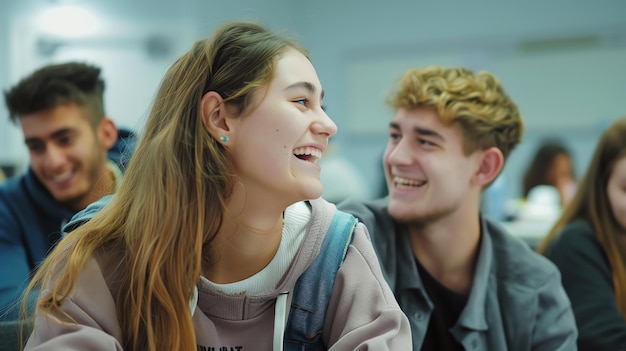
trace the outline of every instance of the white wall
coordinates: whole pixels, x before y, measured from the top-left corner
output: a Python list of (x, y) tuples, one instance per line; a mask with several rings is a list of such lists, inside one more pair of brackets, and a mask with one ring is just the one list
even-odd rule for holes
[[(505, 88), (519, 105), (528, 125), (524, 141), (513, 154), (505, 170), (510, 177), (512, 192), (517, 192), (518, 179), (536, 143), (544, 136), (555, 133), (563, 136), (578, 156), (577, 168), (583, 170), (600, 131), (610, 120), (626, 113), (625, 83), (626, 2), (622, 0), (567, 0), (508, 2), (489, 0), (464, 1), (364, 0), (294, 2), (285, 0), (252, 1), (178, 0), (112, 0), (108, 1), (85, 0), (73, 2), (88, 5), (110, 21), (107, 34), (128, 35), (134, 38), (153, 33), (169, 34), (175, 38), (172, 56), (186, 50), (194, 40), (204, 37), (225, 21), (233, 19), (257, 20), (273, 29), (287, 29), (298, 34), (311, 53), (326, 93), (325, 104), (340, 129), (336, 139), (344, 153), (355, 162), (373, 188), (378, 186), (380, 171), (380, 156), (386, 140), (386, 124), (391, 115), (382, 103), (387, 90), (406, 68), (431, 63), (450, 65), (462, 64), (475, 69), (488, 69), (500, 76)], [(149, 61), (136, 46), (125, 49), (110, 47), (94, 51), (86, 47), (70, 46), (58, 51), (53, 57), (41, 58), (34, 53), (35, 34), (22, 17), (45, 5), (43, 0), (22, 0), (18, 2), (0, 2), (0, 85), (4, 91), (20, 77), (48, 60), (63, 60), (79, 56), (103, 65), (108, 87), (106, 100), (108, 113), (121, 124), (135, 127), (141, 123), (151, 96), (167, 65), (174, 60), (170, 57)], [(0, 158), (22, 160), (25, 152), (18, 129), (6, 123), (6, 110), (0, 111)], [(561, 50), (547, 50), (540, 45), (543, 39), (580, 38)]]
[[(4, 102), (2, 102), (3, 108), (0, 109), (0, 164), (9, 164), (13, 162), (14, 157), (11, 156), (10, 152), (13, 145), (19, 142), (13, 140), (13, 129), (8, 120), (8, 114), (4, 106)], [(6, 86), (5, 83), (9, 81), (9, 43), (5, 34), (4, 38), (0, 38), (0, 86), (4, 91)], [(10, 29), (8, 11), (0, 11), (0, 33), (8, 33)], [(3, 96), (1, 101), (4, 101)]]
[[(52, 37), (40, 29), (35, 17), (44, 5), (16, 10), (7, 22), (9, 29), (6, 33), (9, 40), (0, 40), (3, 44), (8, 42), (9, 54), (7, 58), (8, 76), (2, 83), (4, 91), (36, 69), (48, 64), (73, 60), (98, 65), (102, 70), (102, 76), (105, 82), (105, 112), (121, 127), (127, 127), (140, 132), (155, 91), (168, 66), (187, 48), (195, 37), (195, 31), (192, 25), (182, 25), (178, 19), (158, 20), (148, 19), (138, 22), (128, 17), (118, 16), (111, 12), (103, 11), (96, 6), (85, 6), (96, 15), (99, 24), (98, 31), (85, 37), (75, 38)], [(7, 113), (4, 107), (0, 124), (1, 132), (7, 141), (0, 150), (0, 160), (15, 162), (22, 171), (26, 168), (28, 157), (26, 149), (23, 143), (21, 129), (7, 121)], [(154, 36), (162, 37), (169, 45), (169, 50), (159, 55), (147, 50), (147, 39)], [(47, 52), (38, 49), (38, 42), (62, 42), (58, 49)]]
[[(99, 26), (95, 33), (81, 38), (52, 38), (40, 29), (36, 20), (39, 13), (51, 5), (44, 1), (24, 0), (20, 2), (0, 2), (0, 85), (6, 90), (32, 71), (48, 64), (76, 60), (94, 64), (102, 68), (102, 75), (106, 83), (105, 96), (105, 112), (121, 127), (128, 127), (137, 131), (141, 131), (155, 92), (168, 67), (197, 40), (209, 35), (217, 26), (230, 19), (246, 19), (259, 21), (275, 29), (291, 28), (294, 23), (291, 9), (281, 1), (267, 2), (260, 4), (254, 1), (223, 2), (178, 0), (134, 1), (114, 0), (106, 2), (93, 1), (67, 2), (73, 4), (79, 4), (97, 16)], [(20, 128), (8, 122), (8, 115), (4, 106), (0, 115), (0, 163), (15, 163), (23, 171), (27, 166), (28, 157)], [(155, 36), (163, 38), (170, 46), (170, 51), (163, 55), (151, 55), (146, 48), (147, 38)], [(36, 44), (43, 39), (46, 43), (60, 40), (65, 43), (51, 53), (41, 53)]]
[[(488, 69), (500, 76), (505, 88), (520, 107), (526, 121), (527, 129), (523, 142), (513, 153), (505, 170), (513, 196), (519, 193), (520, 176), (536, 144), (545, 136), (555, 134), (564, 138), (577, 157), (576, 166), (582, 174), (601, 129), (611, 120), (626, 114), (626, 67), (624, 59), (626, 44), (626, 2), (617, 0), (605, 1), (569, 0), (509, 2), (500, 2), (493, 0), (432, 2), (401, 0), (387, 2), (373, 1), (336, 1), (322, 0), (310, 3), (302, 12), (302, 20), (296, 28), (305, 37), (305, 43), (312, 52), (315, 65), (327, 95), (325, 101), (340, 130), (336, 138), (342, 144), (342, 148), (357, 164), (374, 187), (380, 182), (380, 157), (386, 142), (386, 125), (392, 113), (383, 106), (384, 97), (395, 80), (409, 67), (435, 63), (446, 65), (464, 65), (473, 69)], [(551, 47), (564, 46), (559, 50), (549, 50), (542, 46), (542, 40), (558, 39)]]

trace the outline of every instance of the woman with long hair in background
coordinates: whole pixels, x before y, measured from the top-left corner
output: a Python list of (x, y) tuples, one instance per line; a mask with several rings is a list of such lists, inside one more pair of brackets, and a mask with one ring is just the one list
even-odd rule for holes
[(580, 350), (611, 351), (626, 349), (626, 116), (612, 123), (604, 132), (597, 146), (592, 159), (574, 197), (564, 210), (560, 218), (539, 246), (538, 251), (553, 261), (561, 269), (563, 285), (571, 301), (576, 319), (579, 333), (578, 344)]

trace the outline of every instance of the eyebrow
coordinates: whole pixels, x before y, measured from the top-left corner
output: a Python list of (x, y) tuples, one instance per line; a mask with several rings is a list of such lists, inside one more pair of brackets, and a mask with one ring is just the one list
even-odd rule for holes
[[(285, 88), (284, 90), (289, 90), (293, 89), (302, 88), (306, 90), (311, 94), (315, 94), (317, 89), (316, 88), (313, 84), (309, 82), (301, 81), (302, 82), (297, 82), (290, 85)], [(324, 90), (322, 90), (320, 94), (320, 98), (323, 99), (324, 95)]]
[[(49, 138), (54, 139), (54, 138), (58, 138), (62, 136), (71, 132), (72, 132), (72, 129), (68, 128), (64, 128), (59, 130), (52, 133)], [(25, 139), (25, 143), (27, 144), (40, 141), (43, 139), (41, 138), (33, 137), (35, 138), (27, 138)]]
[[(432, 130), (423, 128), (415, 127), (414, 132), (419, 135), (426, 136), (434, 137), (443, 141), (445, 141), (445, 138), (440, 134)], [(401, 129), (399, 125), (400, 124), (394, 123), (396, 122), (391, 122), (390, 125), (391, 128), (400, 130)]]

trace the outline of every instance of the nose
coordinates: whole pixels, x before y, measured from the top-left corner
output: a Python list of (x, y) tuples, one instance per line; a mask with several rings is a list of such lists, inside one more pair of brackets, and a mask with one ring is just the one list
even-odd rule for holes
[(44, 156), (44, 165), (48, 170), (53, 171), (61, 167), (65, 164), (66, 158), (64, 153), (62, 149), (52, 145), (48, 145), (46, 148), (46, 152)]
[(407, 144), (409, 143), (403, 139), (399, 139), (401, 140), (394, 144), (392, 140), (388, 144), (384, 155), (384, 161), (387, 165), (394, 166), (404, 166), (412, 164), (415, 155), (413, 153)]
[(329, 138), (335, 135), (337, 131), (337, 126), (332, 120), (326, 113), (325, 111), (321, 110), (319, 116), (313, 124), (312, 127), (313, 132), (317, 134), (325, 134)]

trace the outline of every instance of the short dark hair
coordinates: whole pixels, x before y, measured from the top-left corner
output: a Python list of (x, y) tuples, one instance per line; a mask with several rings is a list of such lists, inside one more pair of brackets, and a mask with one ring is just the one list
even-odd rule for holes
[(41, 68), (24, 78), (10, 90), (4, 92), (5, 102), (9, 112), (9, 118), (14, 124), (23, 115), (34, 113), (55, 107), (62, 104), (73, 103), (86, 108), (89, 112), (87, 117), (93, 125), (97, 125), (105, 116), (103, 99), (104, 87), (104, 82), (100, 77), (101, 68), (78, 62), (69, 62), (60, 64), (50, 65)]

